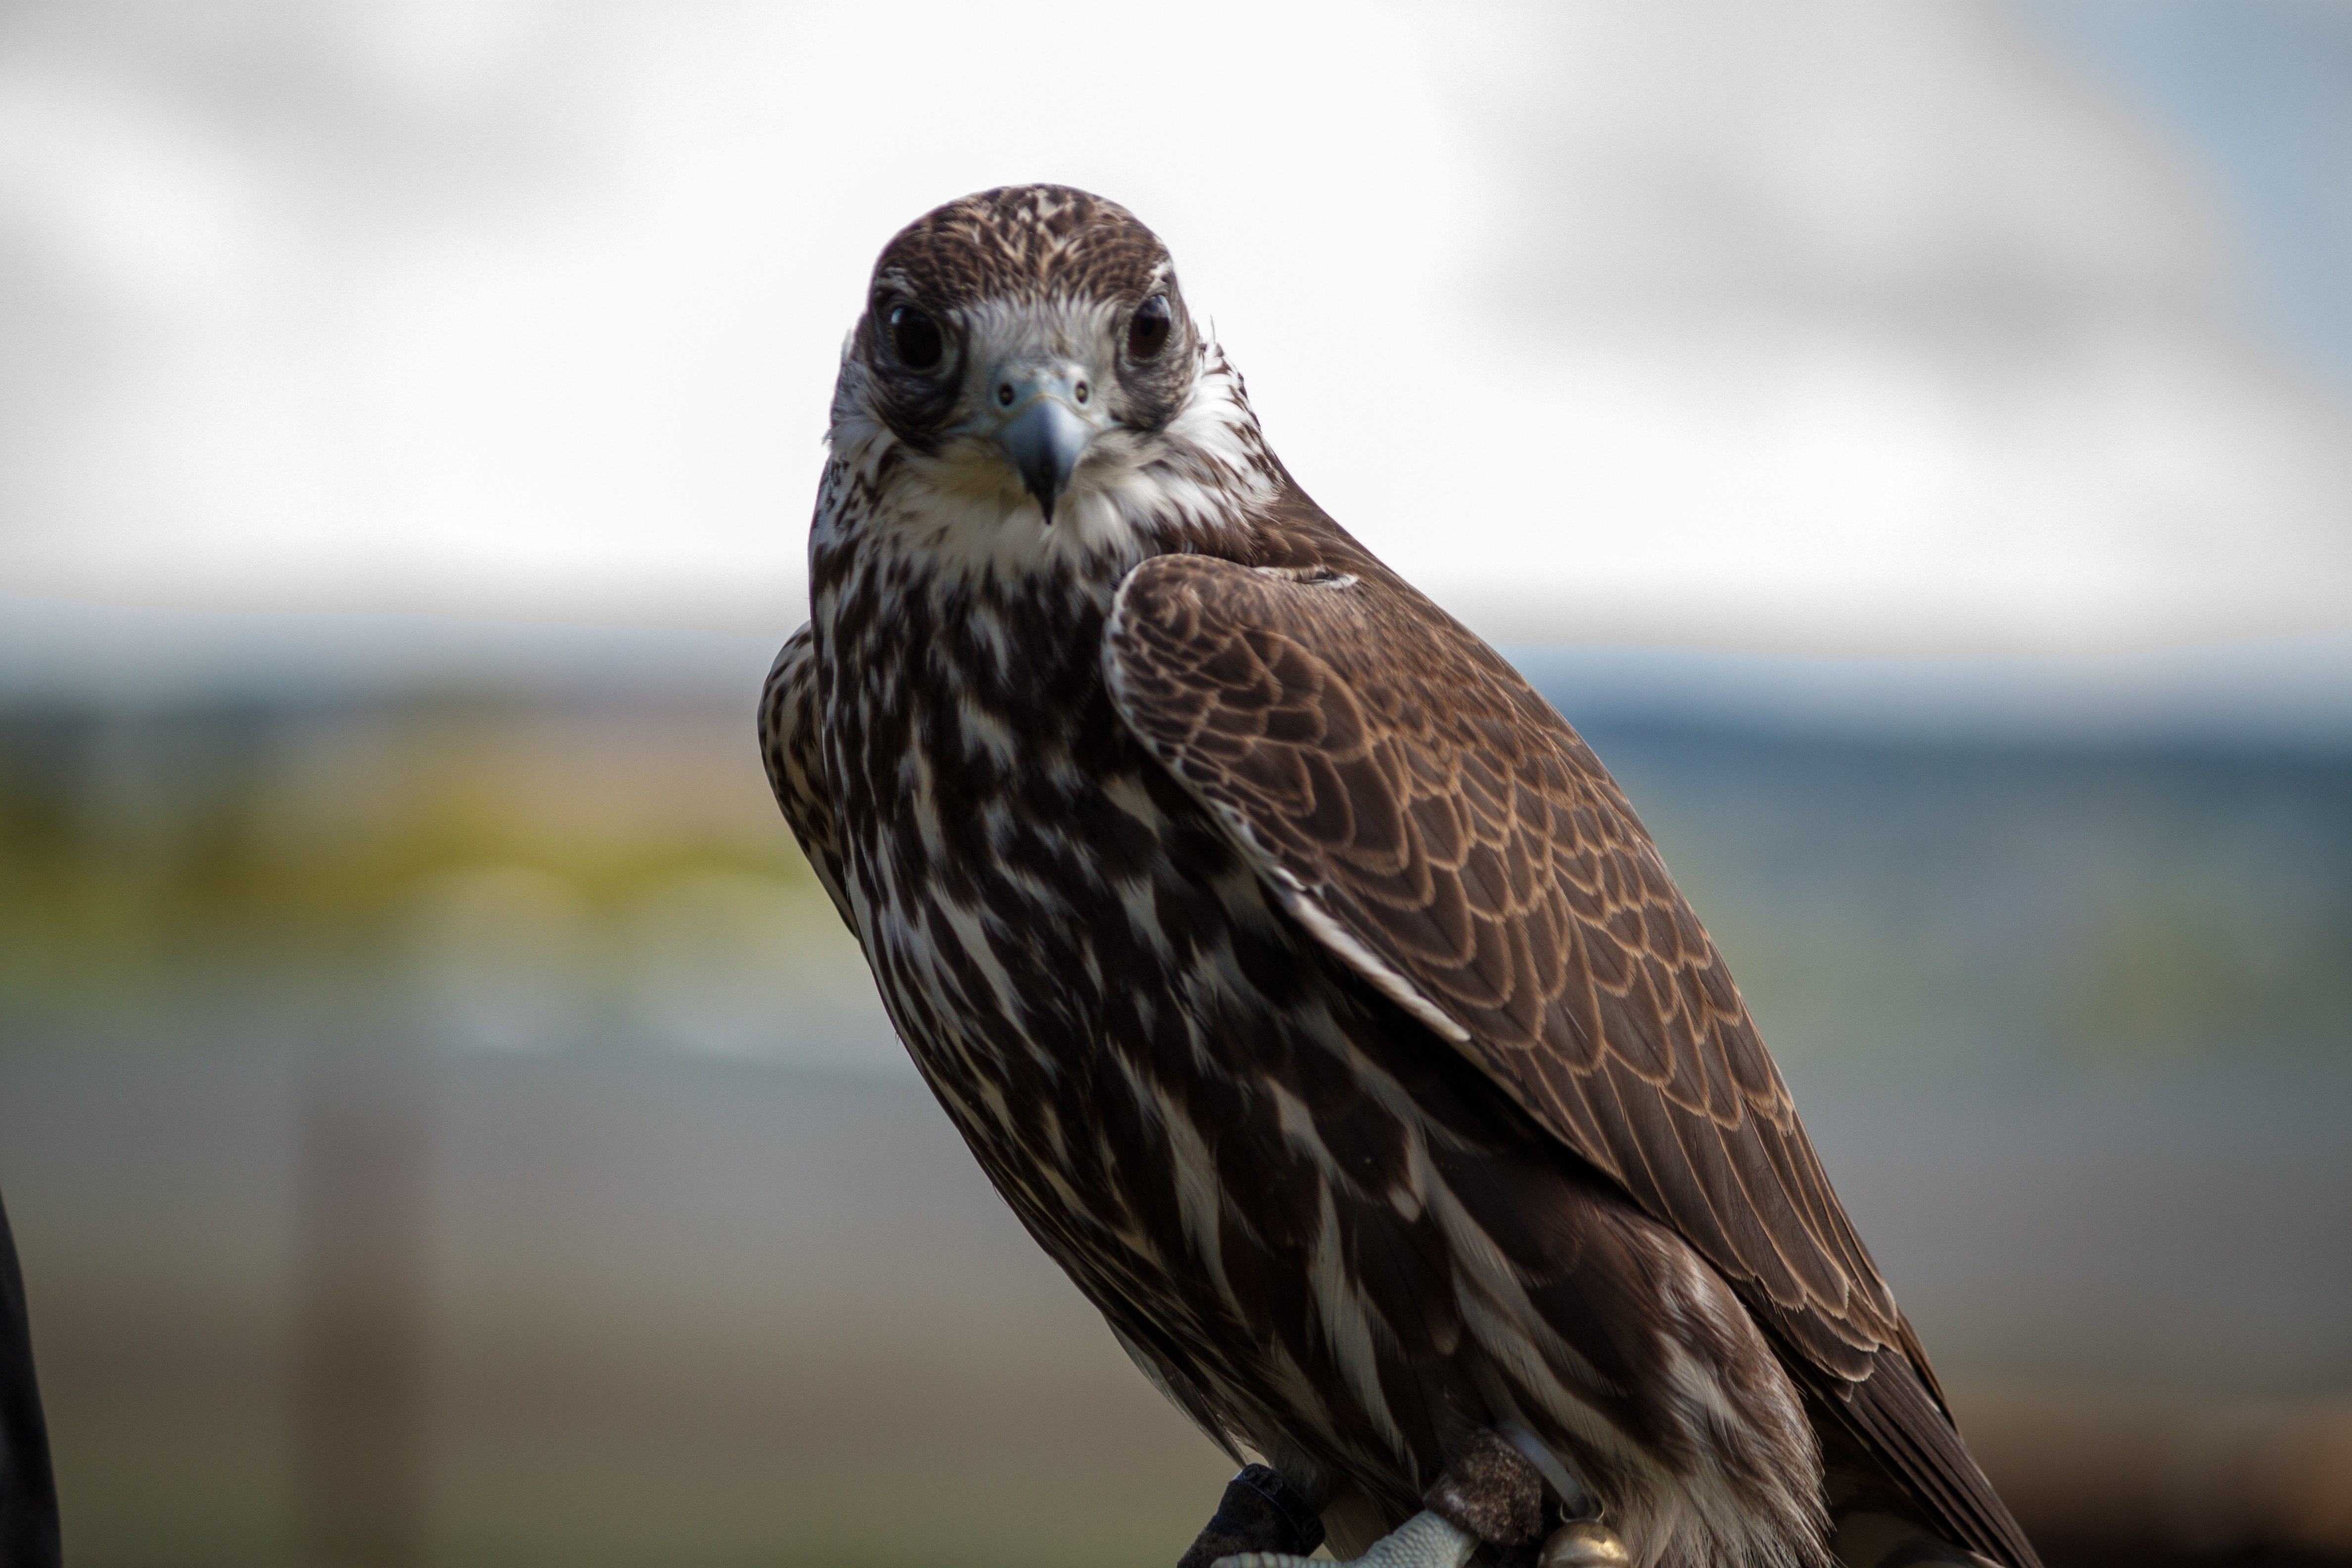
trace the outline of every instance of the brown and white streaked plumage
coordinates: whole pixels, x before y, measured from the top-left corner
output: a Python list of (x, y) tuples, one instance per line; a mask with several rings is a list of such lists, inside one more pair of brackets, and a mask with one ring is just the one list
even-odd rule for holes
[(1623, 795), (1575, 731), (1498, 656), (1370, 554), (1305, 495), (1264, 443), (1237, 374), (1186, 310), (1165, 247), (1124, 209), (1076, 191), (1036, 185), (972, 195), (917, 220), (885, 248), (844, 358), (810, 550), (812, 617), (776, 660), (761, 711), (761, 743), (783, 811), (870, 962), (887, 1008), (916, 1062), (1002, 1194), (1162, 1391), (1229, 1452), (1262, 1455), (1351, 1553), (1433, 1507), (1435, 1531), (1499, 1560), (1532, 1561), (1537, 1526), (1461, 1500), (1485, 1454), (1539, 1479), (1544, 1528), (1597, 1508), (1641, 1568), (1984, 1560), (2036, 1568), (2032, 1552), (1951, 1426), (1924, 1353), (1835, 1197), (1735, 986)]

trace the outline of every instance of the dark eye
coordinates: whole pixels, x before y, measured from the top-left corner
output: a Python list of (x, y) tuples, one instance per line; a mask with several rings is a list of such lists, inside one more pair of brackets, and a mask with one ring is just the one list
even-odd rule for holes
[(891, 349), (901, 363), (910, 370), (922, 371), (937, 367), (943, 354), (943, 340), (940, 327), (929, 314), (914, 305), (900, 304), (892, 308), (887, 318), (887, 331)]
[(1165, 295), (1154, 295), (1138, 307), (1129, 323), (1127, 346), (1129, 356), (1137, 362), (1150, 361), (1161, 351), (1170, 337), (1172, 322), (1171, 308)]

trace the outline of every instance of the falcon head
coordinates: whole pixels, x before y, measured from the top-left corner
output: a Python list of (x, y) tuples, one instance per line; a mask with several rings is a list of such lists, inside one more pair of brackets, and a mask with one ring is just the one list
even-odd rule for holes
[(986, 191), (941, 206), (900, 231), (877, 260), (863, 315), (847, 341), (833, 412), (832, 447), (873, 484), (884, 520), (921, 526), (940, 542), (996, 554), (1049, 555), (1234, 515), (1233, 503), (1269, 490), (1275, 473), (1235, 375), (1188, 313), (1169, 252), (1157, 236), (1119, 205), (1066, 186), (1035, 185)]

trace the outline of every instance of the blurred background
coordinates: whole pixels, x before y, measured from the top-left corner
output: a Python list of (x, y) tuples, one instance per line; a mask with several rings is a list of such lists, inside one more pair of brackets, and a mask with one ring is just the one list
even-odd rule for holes
[(996, 183), (1054, 178), (1112, 195), (1161, 231), (1301, 482), (1374, 548), (1519, 659), (1618, 771), (1744, 984), (1842, 1192), (1952, 1385), (1963, 1427), (2053, 1563), (2352, 1563), (2352, 5), (2338, 0), (1632, 1), (1538, 7), (1130, 7), (15, 0), (0, 5), (0, 1173), (26, 1277), (74, 1564), (1164, 1564), (1212, 1509), (1228, 1467), (1148, 1389), (993, 1196), (898, 1050), (863, 971), (765, 795), (750, 729), (768, 658), (805, 613), (804, 537), (836, 353), (880, 243), (937, 201)]

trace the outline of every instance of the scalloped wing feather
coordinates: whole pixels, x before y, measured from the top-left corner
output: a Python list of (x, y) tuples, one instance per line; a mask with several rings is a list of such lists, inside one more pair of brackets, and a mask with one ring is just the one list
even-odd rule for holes
[(1105, 637), (1105, 673), (1124, 721), (1237, 839), (1300, 922), (1381, 990), (1466, 1052), (1557, 1136), (1697, 1246), (1818, 1367), (1842, 1380), (1866, 1378), (1881, 1346), (1916, 1347), (1885, 1284), (1842, 1210), (1722, 960), (1673, 882), (1630, 805), (1580, 737), (1492, 650), (1401, 582), (1376, 570), (1345, 577), (1256, 569), (1209, 557), (1169, 554), (1144, 562), (1123, 581)]

